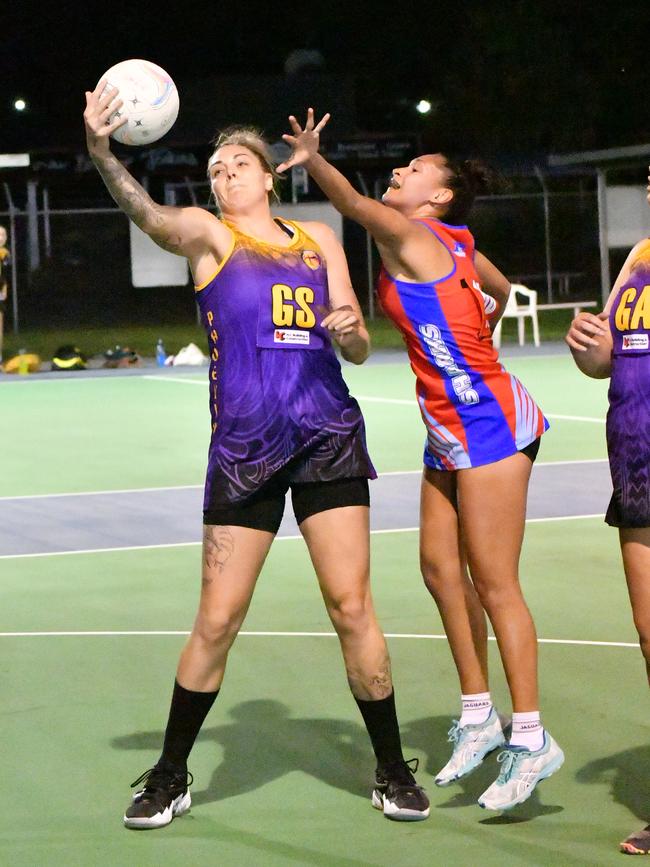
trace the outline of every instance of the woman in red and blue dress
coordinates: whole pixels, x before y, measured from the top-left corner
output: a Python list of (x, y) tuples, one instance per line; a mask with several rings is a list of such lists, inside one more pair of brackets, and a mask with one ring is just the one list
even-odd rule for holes
[[(566, 338), (578, 368), (588, 376), (599, 379), (610, 378), (609, 401), (606, 430), (608, 455), (614, 491), (604, 520), (618, 529), (624, 569), (636, 628), (650, 684), (650, 503), (650, 239), (646, 238), (635, 245), (624, 264), (601, 314), (581, 313), (574, 319)], [(622, 851), (629, 854), (650, 854), (650, 824), (621, 842)]]
[[(441, 153), (422, 156), (395, 170), (381, 203), (357, 193), (344, 177), (318, 153), (319, 134), (329, 118), (328, 114), (316, 125), (310, 108), (304, 131), (293, 116), (289, 119), (294, 133), (283, 137), (294, 148), (290, 158), (279, 170), (302, 163), (340, 213), (362, 224), (374, 237), (382, 260), (379, 295), (383, 309), (403, 335), (416, 379), (416, 394), (427, 433), (421, 496), (421, 566), (424, 580), (440, 611), (460, 679), (462, 714), (451, 728), (452, 756), (436, 777), (436, 784), (447, 785), (475, 770), (488, 753), (502, 746), (500, 774), (479, 799), (480, 806), (495, 810), (510, 809), (528, 798), (539, 781), (551, 775), (564, 761), (562, 750), (542, 725), (539, 713), (536, 630), (519, 584), (518, 565), (523, 537), (529, 476), (547, 421), (522, 384), (502, 367), (492, 343), (490, 319), (494, 325), (507, 300), (510, 285), (496, 267), (475, 250), (473, 236), (464, 224), (474, 198), (486, 180), (487, 170), (478, 163), (456, 164)], [(502, 722), (492, 703), (488, 686), (486, 613), (496, 636), (514, 707), (511, 734), (507, 743)]]

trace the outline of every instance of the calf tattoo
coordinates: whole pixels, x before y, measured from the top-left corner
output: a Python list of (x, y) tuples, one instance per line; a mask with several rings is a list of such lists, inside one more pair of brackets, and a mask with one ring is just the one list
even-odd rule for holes
[[(212, 569), (222, 570), (234, 552), (235, 542), (232, 533), (228, 527), (209, 525), (205, 525), (203, 536), (203, 552), (204, 568), (206, 572)], [(204, 583), (211, 583), (212, 579), (204, 573)]]
[(354, 696), (359, 699), (369, 701), (383, 699), (390, 695), (393, 690), (390, 660), (387, 652), (374, 673), (370, 674), (361, 670), (357, 667), (353, 668), (346, 661), (347, 677), (350, 688)]
[(372, 679), (371, 683), (372, 691), (378, 694), (378, 698), (384, 698), (392, 693), (392, 683), (390, 659), (387, 653), (378, 671)]

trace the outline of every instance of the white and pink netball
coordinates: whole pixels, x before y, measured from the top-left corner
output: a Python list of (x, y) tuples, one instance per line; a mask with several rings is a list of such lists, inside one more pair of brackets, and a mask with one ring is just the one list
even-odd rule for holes
[(179, 98), (176, 86), (170, 75), (158, 65), (144, 59), (129, 59), (116, 64), (106, 71), (100, 80), (105, 79), (109, 88), (119, 90), (119, 97), (123, 102), (123, 106), (108, 119), (110, 123), (116, 116), (127, 117), (128, 121), (110, 136), (123, 144), (137, 146), (145, 145), (159, 140), (174, 124), (179, 112)]

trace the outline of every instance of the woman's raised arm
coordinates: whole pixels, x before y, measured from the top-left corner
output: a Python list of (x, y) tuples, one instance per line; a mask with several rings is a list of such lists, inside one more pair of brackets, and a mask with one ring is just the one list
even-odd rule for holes
[(314, 112), (309, 108), (304, 130), (293, 115), (288, 117), (294, 134), (286, 134), (282, 137), (293, 149), (291, 156), (277, 168), (278, 173), (296, 165), (304, 165), (329, 200), (340, 213), (363, 226), (372, 236), (376, 243), (384, 265), (394, 275), (417, 281), (432, 279), (449, 270), (449, 253), (441, 242), (417, 221), (406, 216), (401, 212), (356, 191), (346, 178), (318, 152), (320, 133), (331, 116), (326, 113), (318, 124), (314, 124)]
[(329, 113), (325, 114), (318, 124), (314, 123), (314, 110), (309, 107), (304, 130), (293, 115), (288, 118), (294, 134), (283, 134), (283, 138), (293, 149), (291, 156), (283, 163), (277, 167), (278, 173), (297, 165), (304, 165), (329, 200), (341, 214), (359, 223), (367, 229), (378, 243), (387, 243), (406, 236), (412, 228), (412, 223), (406, 217), (371, 198), (358, 193), (345, 177), (319, 153), (319, 145), (320, 133), (330, 119)]
[(86, 92), (86, 106), (84, 118), (88, 151), (108, 190), (117, 204), (132, 221), (161, 247), (170, 252), (193, 259), (201, 254), (207, 246), (220, 247), (222, 241), (224, 252), (230, 240), (230, 231), (205, 210), (195, 207), (183, 208), (164, 206), (155, 202), (110, 150), (109, 135), (126, 122), (126, 118), (117, 118), (109, 123), (109, 118), (123, 105), (116, 90), (108, 92), (105, 81), (101, 81), (93, 92)]

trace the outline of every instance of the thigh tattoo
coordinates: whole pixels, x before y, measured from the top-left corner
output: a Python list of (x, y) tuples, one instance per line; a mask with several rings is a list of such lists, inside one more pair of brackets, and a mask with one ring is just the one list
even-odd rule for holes
[[(211, 569), (217, 568), (221, 572), (234, 551), (235, 545), (235, 541), (233, 535), (228, 527), (209, 525), (204, 525), (203, 546), (204, 568)], [(211, 581), (207, 577), (203, 580)]]

